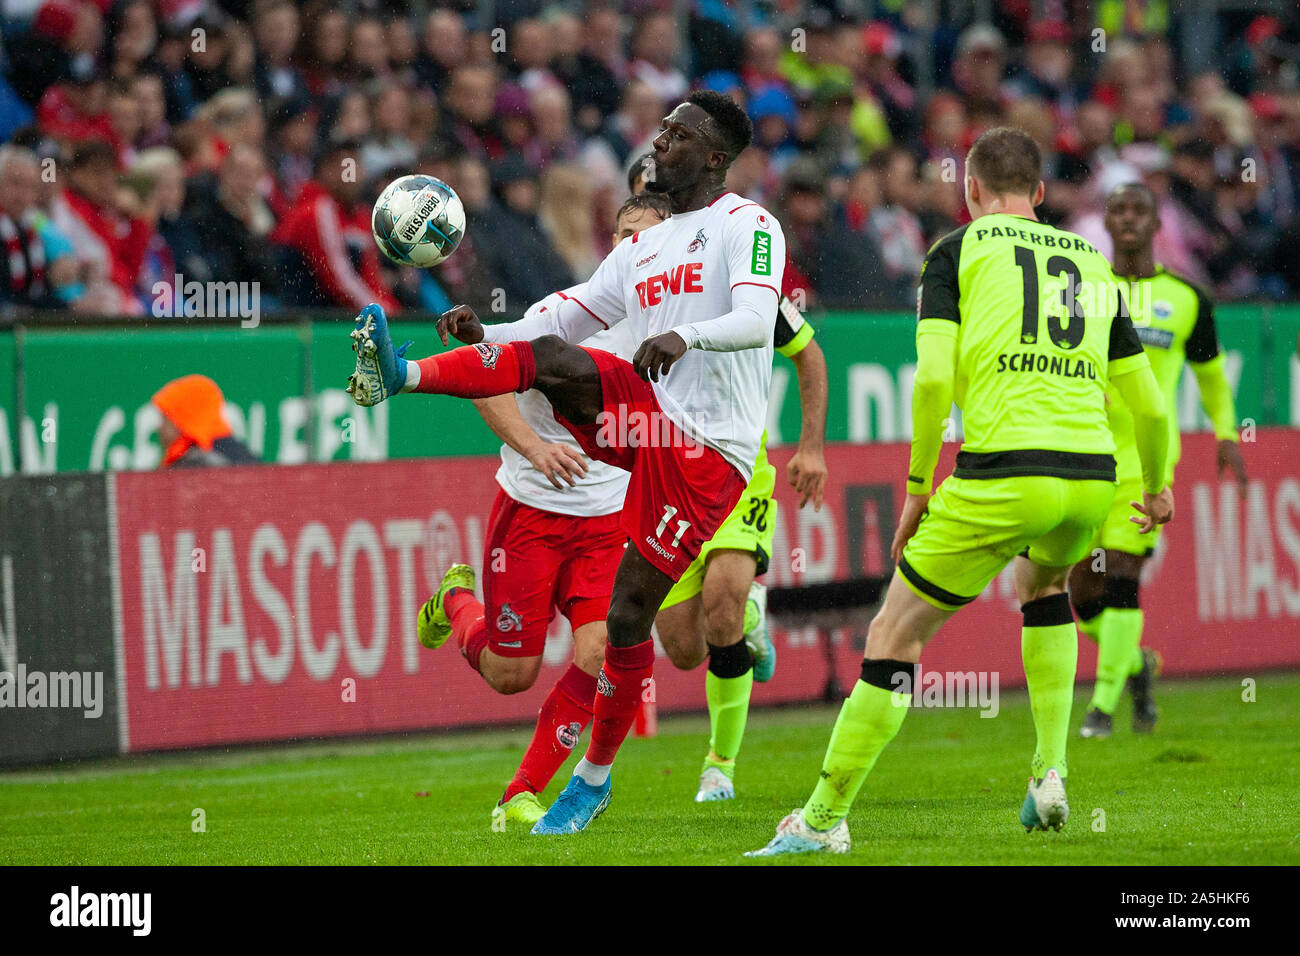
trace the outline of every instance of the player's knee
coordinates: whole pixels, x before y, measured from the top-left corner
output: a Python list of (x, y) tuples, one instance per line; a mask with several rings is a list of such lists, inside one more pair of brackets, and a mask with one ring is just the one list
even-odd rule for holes
[(620, 647), (628, 647), (647, 639), (649, 635), (649, 625), (653, 620), (653, 614), (639, 604), (634, 595), (611, 601), (607, 619), (608, 638), (611, 644)]
[(916, 651), (916, 645), (920, 643), (914, 635), (910, 635), (897, 615), (890, 613), (883, 609), (873, 618), (868, 630), (867, 657), (878, 659), (909, 660)]
[(716, 592), (705, 599), (703, 616), (705, 641), (709, 644), (723, 646), (735, 642), (743, 632), (746, 593)]
[(509, 696), (529, 690), (536, 681), (537, 672), (509, 671), (501, 674), (494, 675), (490, 680), (494, 690), (503, 695)]
[(660, 638), (666, 654), (675, 668), (682, 670), (692, 670), (699, 666), (706, 659), (708, 651), (706, 642), (696, 639), (666, 639), (661, 631)]
[(488, 684), (498, 693), (505, 695), (512, 695), (524, 692), (532, 687), (540, 671), (540, 658), (506, 658), (493, 656), (490, 664), (485, 660), (481, 672)]

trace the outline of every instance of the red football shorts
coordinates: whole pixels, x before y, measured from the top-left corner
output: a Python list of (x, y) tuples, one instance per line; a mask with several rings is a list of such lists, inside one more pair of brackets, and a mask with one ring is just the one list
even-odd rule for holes
[(492, 653), (506, 657), (536, 657), (543, 653), (549, 625), (557, 608), (568, 619), (573, 629), (606, 618), (616, 569), (625, 549), (626, 535), (621, 526), (619, 512), (597, 517), (578, 517), (544, 511), (516, 501), (499, 490), (489, 520), (483, 565), (484, 620)]
[(556, 414), (556, 419), (570, 431), (588, 456), (632, 473), (622, 512), (622, 529), (648, 561), (676, 582), (730, 514), (747, 484), (739, 472), (716, 451), (688, 437), (663, 412), (649, 383), (639, 378), (629, 362), (600, 349), (585, 349), (597, 363), (602, 391), (602, 416), (594, 425), (575, 425)]

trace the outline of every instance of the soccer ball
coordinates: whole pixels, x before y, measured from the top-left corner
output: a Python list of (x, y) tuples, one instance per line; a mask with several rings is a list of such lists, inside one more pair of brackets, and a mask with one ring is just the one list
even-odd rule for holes
[(465, 212), (461, 201), (452, 188), (440, 180), (430, 176), (417, 174), (402, 177), (389, 184), (380, 195), (374, 206), (372, 216), (372, 232), (379, 249), (392, 261), (400, 265), (428, 268), (443, 261), (454, 252), (463, 237), (465, 228)]

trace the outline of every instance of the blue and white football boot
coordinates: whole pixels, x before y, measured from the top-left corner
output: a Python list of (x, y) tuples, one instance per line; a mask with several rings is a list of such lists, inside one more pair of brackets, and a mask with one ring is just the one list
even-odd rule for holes
[(381, 306), (372, 303), (364, 308), (357, 317), (352, 334), (353, 349), (357, 356), (355, 370), (351, 376), (346, 390), (358, 406), (374, 406), (400, 392), (406, 384), (407, 363), (403, 356), (412, 343), (408, 341), (398, 349), (394, 349), (385, 314)]
[(851, 849), (851, 841), (846, 821), (842, 819), (831, 830), (823, 831), (814, 829), (804, 820), (802, 808), (795, 810), (780, 821), (774, 838), (763, 848), (745, 853), (745, 857), (766, 857), (782, 855), (809, 853), (845, 854)]
[(574, 775), (554, 803), (540, 820), (532, 827), (531, 834), (571, 834), (583, 831), (606, 809), (610, 801), (612, 790), (612, 776), (600, 787), (594, 787), (586, 783), (581, 777)]

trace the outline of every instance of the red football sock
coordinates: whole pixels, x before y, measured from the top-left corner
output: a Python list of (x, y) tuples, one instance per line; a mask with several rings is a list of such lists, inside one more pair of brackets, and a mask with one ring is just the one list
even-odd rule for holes
[(597, 682), (591, 740), (586, 756), (590, 763), (600, 765), (612, 764), (619, 748), (630, 730), (642, 700), (642, 694), (653, 674), (654, 648), (652, 639), (630, 647), (618, 647), (607, 645), (605, 662)]
[(421, 376), (415, 392), (444, 394), (466, 398), (483, 398), (511, 392), (522, 392), (532, 387), (535, 376), (535, 362), (530, 342), (512, 342), (504, 344), (481, 343), (473, 346), (460, 347), (441, 354), (418, 360)]
[(486, 646), (488, 637), (484, 616), (484, 605), (479, 602), (472, 591), (462, 588), (451, 588), (444, 597), (443, 608), (451, 622), (452, 631), (464, 656), (474, 670), (478, 672), (482, 652)]
[(502, 804), (523, 790), (537, 794), (543, 791), (575, 747), (583, 729), (592, 719), (597, 679), (571, 664), (541, 706), (534, 735), (519, 767), (501, 799)]

